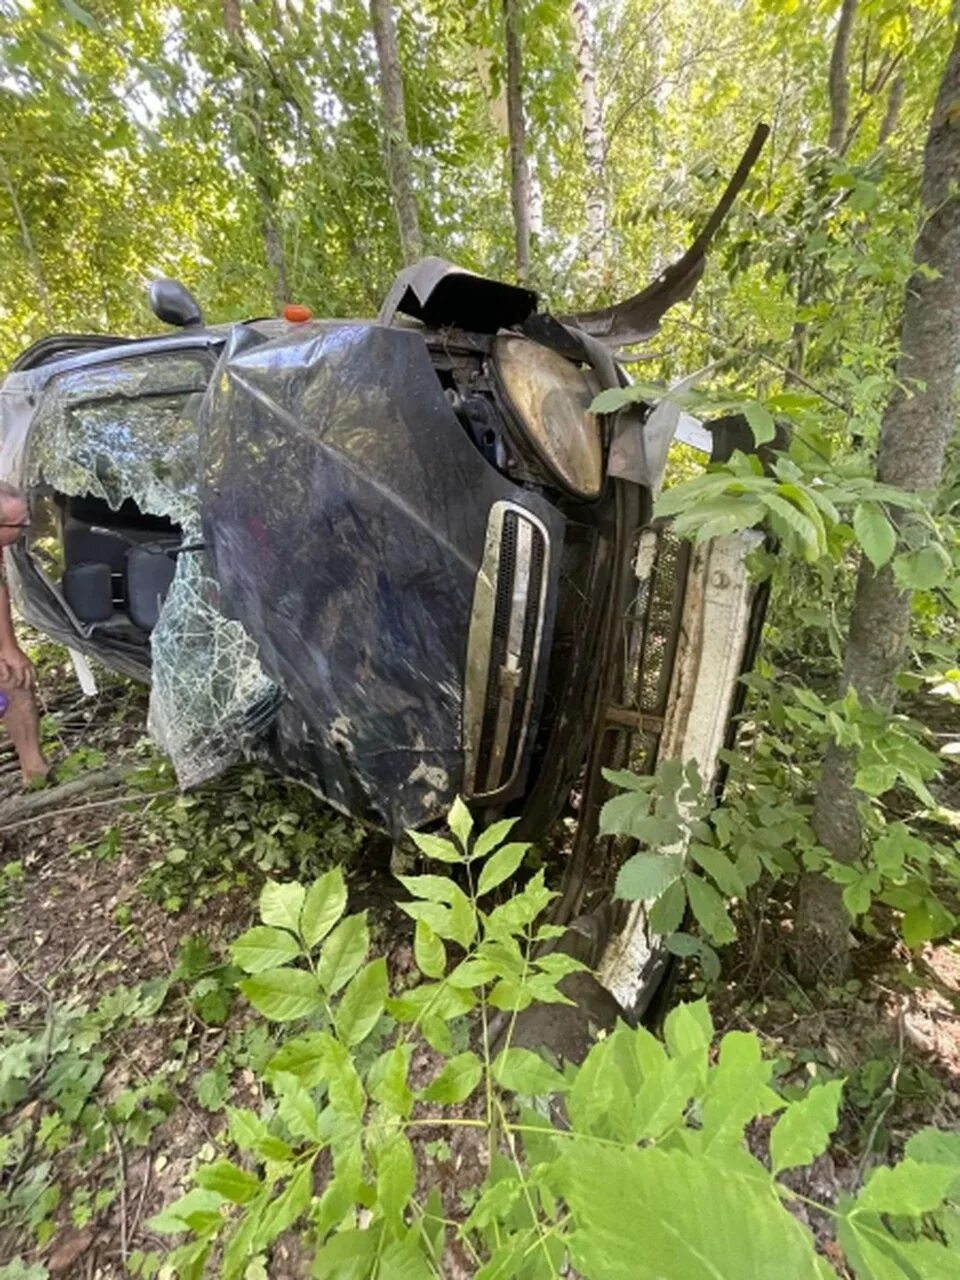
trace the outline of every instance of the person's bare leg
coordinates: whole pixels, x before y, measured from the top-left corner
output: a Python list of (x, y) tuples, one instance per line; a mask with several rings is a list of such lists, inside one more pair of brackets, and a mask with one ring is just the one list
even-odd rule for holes
[(39, 714), (33, 690), (7, 688), (3, 690), (9, 700), (4, 720), (17, 754), (24, 782), (28, 783), (45, 778), (50, 769), (40, 749)]

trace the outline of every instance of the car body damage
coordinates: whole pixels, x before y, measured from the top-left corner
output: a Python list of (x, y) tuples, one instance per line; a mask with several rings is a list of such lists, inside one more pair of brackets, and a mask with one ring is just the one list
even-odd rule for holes
[[(492, 625), (492, 615), (472, 619), (490, 577), (489, 530), (509, 518), (536, 530), (545, 547), (562, 543), (565, 522), (545, 497), (513, 483), (487, 461), (464, 430), (438, 378), (421, 334), (407, 328), (311, 321), (274, 336), (239, 327), (229, 337), (202, 414), (203, 536), (224, 607), (256, 641), (263, 666), (286, 692), (273, 729), (273, 747), (284, 768), (307, 777), (338, 807), (395, 830), (437, 818), (457, 794), (474, 791), (473, 752), (465, 753), (462, 738), (471, 639)], [(538, 597), (530, 602), (537, 618), (536, 653), (549, 641), (549, 607), (556, 593), (557, 557), (544, 563)], [(535, 696), (535, 677), (527, 681), (528, 701)]]
[[(742, 568), (746, 540), (719, 540), (694, 554), (649, 521), (679, 410), (636, 402), (607, 417), (590, 410), (597, 393), (629, 382), (612, 348), (653, 331), (666, 307), (692, 290), (711, 238), (763, 140), (755, 140), (719, 205), (688, 253), (627, 304), (561, 321), (539, 310), (536, 294), (429, 258), (399, 274), (376, 321), (285, 317), (207, 328), (191, 295), (174, 281), (154, 282), (150, 304), (177, 332), (147, 340), (73, 335), (46, 338), (21, 356), (0, 389), (0, 474), (29, 495), (31, 536), (8, 555), (14, 592), (24, 618), (67, 646), (151, 683), (149, 728), (189, 787), (243, 758), (266, 760), (312, 787), (333, 805), (394, 835), (439, 822), (458, 794), (484, 819), (516, 813), (522, 836), (542, 835), (577, 793), (578, 833), (557, 918), (571, 920), (592, 906), (595, 836), (605, 763), (652, 770), (661, 759), (694, 758), (710, 783), (763, 610)], [(644, 938), (642, 913), (633, 913), (608, 940), (601, 966), (613, 991), (633, 1000), (638, 970), (659, 960)], [(741, 424), (727, 419), (713, 437), (696, 427), (719, 455), (742, 442)]]
[[(764, 602), (762, 589), (750, 580), (746, 557), (763, 542), (757, 530), (718, 537), (694, 548), (680, 550), (665, 526), (642, 531), (635, 565), (638, 590), (636, 682), (634, 704), (644, 771), (650, 772), (667, 760), (694, 762), (706, 793), (716, 790), (721, 774), (720, 750), (730, 744), (732, 718), (740, 703), (740, 677), (752, 660)], [(632, 903), (608, 941), (597, 968), (600, 980), (622, 1005), (637, 1012), (643, 992), (654, 990), (653, 973), (666, 962), (666, 955), (649, 933), (643, 903)], [(684, 846), (662, 851), (685, 854)]]

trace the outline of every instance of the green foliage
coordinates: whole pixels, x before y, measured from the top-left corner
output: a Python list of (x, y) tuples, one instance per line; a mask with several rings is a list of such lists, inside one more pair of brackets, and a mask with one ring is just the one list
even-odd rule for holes
[[(189, 795), (156, 794), (144, 815), (141, 839), (156, 852), (156, 858), (139, 885), (142, 892), (171, 911), (178, 911), (187, 903), (222, 894), (236, 887), (259, 883), (262, 877), (296, 867), (318, 872), (328, 861), (350, 862), (366, 837), (359, 826), (318, 807), (311, 793), (296, 784), (267, 778), (259, 769), (247, 769), (235, 771), (207, 787)], [(147, 797), (169, 789), (173, 779), (168, 763), (152, 763), (131, 777), (130, 789)], [(322, 928), (322, 920), (312, 927)]]
[[(475, 837), (462, 808), (451, 814), (454, 839), (414, 835), (427, 857), (454, 871), (403, 878), (426, 961), (421, 984), (391, 996), (383, 960), (366, 961), (365, 918), (346, 914), (344, 882), (336, 870), (308, 887), (295, 882), (267, 885), (261, 897), (261, 920), (232, 945), (235, 962), (252, 966), (250, 984), (273, 972), (277, 1002), (263, 1011), (275, 1022), (289, 1019), (284, 991), (300, 1000), (300, 1023), (267, 1062), (260, 1078), (271, 1096), (260, 1111), (231, 1110), (228, 1147), (194, 1173), (194, 1186), (150, 1221), (155, 1232), (186, 1237), (166, 1258), (176, 1276), (198, 1276), (212, 1257), (223, 1280), (243, 1276), (284, 1230), (294, 1226), (312, 1251), (314, 1274), (358, 1278), (442, 1275), (453, 1242), (482, 1277), (552, 1277), (571, 1264), (588, 1280), (612, 1277), (809, 1277), (835, 1275), (788, 1206), (796, 1194), (782, 1173), (808, 1164), (826, 1150), (837, 1120), (843, 1082), (835, 1079), (789, 1099), (773, 1087), (774, 1063), (755, 1034), (732, 1031), (717, 1042), (705, 1003), (681, 1004), (665, 1020), (663, 1040), (622, 1024), (592, 1047), (582, 1065), (559, 1070), (546, 1056), (512, 1045), (513, 1018), (504, 1043), (493, 1044), (486, 1013), (505, 984), (512, 994), (499, 1006), (516, 1012), (535, 1001), (564, 999), (556, 984), (579, 963), (538, 945), (554, 932), (537, 922), (550, 898), (537, 875), (509, 900), (491, 906), (479, 884), (509, 835), (509, 823)], [(943, 1232), (960, 1205), (960, 1150), (952, 1135), (926, 1129), (913, 1138), (901, 1165), (875, 1170), (858, 1196), (822, 1208), (859, 1280), (885, 1275), (948, 1274)], [(440, 1125), (475, 1132), (489, 1153), (489, 1170), (459, 1218), (449, 1218), (434, 1195), (421, 1196), (422, 1171), (437, 1152), (421, 1132)], [(298, 950), (273, 969), (260, 969), (263, 930), (283, 930)], [(746, 1129), (757, 1117), (777, 1116), (769, 1135), (769, 1165), (747, 1148)], [(673, 814), (700, 809), (695, 775), (678, 773)], [(478, 1008), (473, 1048), (453, 1048), (449, 1025)], [(621, 821), (646, 822), (651, 798), (633, 781)], [(433, 1048), (433, 1079), (414, 1078), (411, 1063), (425, 1052), (424, 1040)], [(877, 1257), (893, 1259), (902, 1270), (875, 1271)], [(311, 941), (319, 918), (327, 936)]]
[[(222, 1026), (229, 1013), (239, 971), (216, 957), (205, 939), (193, 936), (182, 941), (174, 968), (167, 977), (105, 988), (97, 999), (83, 1002), (75, 996), (20, 1002), (6, 1014), (0, 1034), (0, 1165), (0, 1224), (43, 1246), (52, 1236), (66, 1211), (77, 1228), (86, 1225), (114, 1202), (125, 1152), (153, 1145), (158, 1132), (180, 1103), (179, 1089), (188, 1076), (188, 1061), (196, 1055), (190, 1031)], [(195, 1092), (202, 1107), (221, 1110), (229, 1092), (229, 1074), (234, 1062), (257, 1063), (255, 1034), (236, 1032), (211, 1070), (198, 1077)], [(149, 1032), (164, 1037), (168, 1052), (147, 1076), (129, 1050)], [(66, 1209), (64, 1186), (73, 1189)]]
[[(729, 772), (722, 807), (703, 795), (695, 765), (665, 761), (653, 776), (641, 777), (626, 771), (606, 771), (607, 781), (622, 790), (603, 805), (600, 832), (638, 840), (642, 847), (619, 869), (617, 896), (646, 903), (650, 930), (678, 957), (697, 957), (708, 980), (720, 975), (715, 949), (736, 937), (729, 904), (744, 900), (761, 878), (790, 880), (804, 870), (821, 872), (843, 886), (843, 900), (851, 916), (870, 929), (870, 911), (875, 902), (899, 912), (901, 938), (911, 949), (952, 932), (960, 915), (955, 891), (960, 878), (960, 839), (936, 837), (933, 821), (942, 812), (930, 788), (942, 765), (923, 728), (903, 715), (890, 715), (863, 705), (853, 690), (830, 702), (805, 686), (777, 687), (761, 668), (745, 679), (754, 695), (762, 699), (770, 730), (760, 733), (749, 758), (737, 751), (720, 753)], [(811, 783), (826, 746), (832, 741), (853, 751), (856, 784), (864, 796), (861, 814), (867, 838), (862, 857), (854, 863), (837, 862), (819, 845), (811, 826)], [(894, 817), (887, 808), (891, 795), (909, 795), (917, 809), (910, 819)], [(697, 928), (693, 936), (683, 928), (688, 918)]]

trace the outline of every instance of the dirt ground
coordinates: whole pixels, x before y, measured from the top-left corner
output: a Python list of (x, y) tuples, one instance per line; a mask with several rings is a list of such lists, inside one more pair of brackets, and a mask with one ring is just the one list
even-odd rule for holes
[[(253, 919), (257, 892), (265, 874), (293, 874), (284, 857), (318, 866), (345, 859), (353, 905), (370, 907), (375, 941), (399, 982), (414, 969), (405, 918), (396, 911), (383, 849), (291, 785), (240, 769), (186, 801), (177, 795), (169, 769), (144, 743), (145, 692), (101, 673), (101, 694), (86, 701), (55, 651), (44, 651), (45, 730), (63, 779), (94, 776), (119, 763), (134, 772), (127, 782), (23, 820), (3, 819), (5, 803), (18, 793), (18, 778), (5, 740), (0, 751), (0, 1276), (28, 1280), (51, 1276), (100, 1278), (155, 1274), (167, 1240), (150, 1230), (149, 1218), (183, 1190), (191, 1167), (213, 1155), (228, 1105), (257, 1105), (256, 1073), (273, 1051), (269, 1030), (236, 999), (224, 949)], [(711, 1000), (718, 1031), (736, 1026), (760, 1031), (777, 1049), (784, 1084), (840, 1074), (848, 1080), (839, 1144), (800, 1176), (799, 1190), (826, 1203), (859, 1184), (872, 1162), (898, 1154), (908, 1134), (924, 1123), (960, 1128), (960, 956), (949, 946), (928, 947), (920, 958), (865, 945), (857, 949), (857, 977), (825, 1007), (817, 1007), (789, 975), (774, 903), (759, 934), (746, 929)], [(421, 1137), (452, 1214), (459, 1194), (480, 1176), (482, 1156), (470, 1134), (452, 1139), (440, 1128)], [(284, 1238), (270, 1257), (270, 1280), (291, 1280), (309, 1273), (295, 1239)], [(435, 1067), (427, 1054), (415, 1069), (426, 1081)], [(676, 994), (697, 994), (696, 984), (681, 976)], [(471, 1272), (452, 1258), (450, 1276)]]

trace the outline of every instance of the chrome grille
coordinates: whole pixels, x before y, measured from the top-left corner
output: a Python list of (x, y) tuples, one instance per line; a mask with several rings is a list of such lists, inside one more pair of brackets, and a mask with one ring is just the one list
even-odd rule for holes
[(507, 502), (497, 502), (491, 510), (482, 564), (477, 579), (468, 645), (464, 716), (465, 788), (468, 795), (479, 796), (504, 791), (516, 777), (526, 745), (542, 639), (549, 550), (546, 529), (528, 510)]

